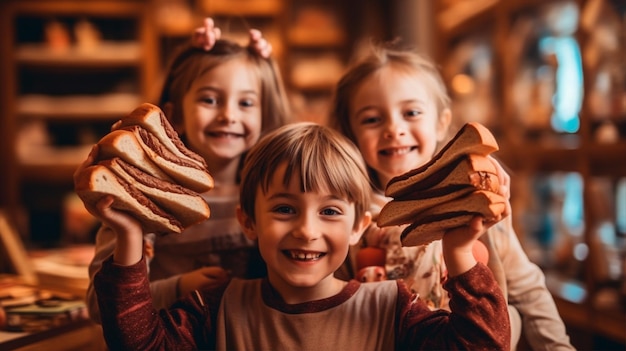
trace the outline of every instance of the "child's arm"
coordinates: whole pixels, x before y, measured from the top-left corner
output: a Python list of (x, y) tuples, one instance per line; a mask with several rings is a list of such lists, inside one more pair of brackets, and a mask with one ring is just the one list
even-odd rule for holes
[(443, 285), (451, 297), (450, 304), (451, 312), (442, 309), (430, 310), (424, 302), (420, 300), (398, 280), (398, 300), (396, 312), (397, 340), (396, 349), (429, 350), (502, 350), (506, 351), (510, 350), (511, 331), (506, 301), (490, 270), (482, 264), (477, 264), (468, 271), (458, 275), (449, 277)]
[(442, 239), (442, 244), (444, 260), (450, 277), (460, 275), (468, 271), (475, 266), (477, 262), (472, 252), (473, 244), (487, 229), (481, 216), (475, 216), (467, 226), (455, 228), (445, 233)]
[(506, 277), (506, 284), (508, 295), (508, 303), (514, 307), (523, 317), (521, 326), (523, 335), (533, 350), (574, 350), (553, 298), (545, 283), (545, 275), (537, 265), (529, 260), (520, 243), (518, 237), (513, 228), (511, 219), (507, 218), (492, 229), (491, 236)]

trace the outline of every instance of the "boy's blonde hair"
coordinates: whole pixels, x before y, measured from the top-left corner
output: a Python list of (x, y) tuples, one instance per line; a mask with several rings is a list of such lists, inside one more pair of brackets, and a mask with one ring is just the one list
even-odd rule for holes
[(257, 191), (260, 187), (261, 191), (266, 192), (279, 166), (286, 162), (287, 166), (284, 176), (283, 183), (288, 186), (293, 174), (300, 176), (300, 187), (303, 192), (314, 191), (328, 191), (354, 203), (356, 212), (355, 226), (369, 208), (370, 185), (364, 162), (359, 151), (353, 143), (336, 131), (318, 124), (307, 122), (300, 122), (286, 125), (266, 135), (249, 152), (244, 162), (240, 192), (240, 204), (244, 213), (255, 221), (254, 211)]
[(445, 84), (438, 68), (432, 61), (413, 50), (394, 48), (392, 43), (387, 45), (379, 44), (371, 44), (370, 53), (355, 61), (341, 78), (336, 87), (335, 91), (330, 124), (353, 141), (356, 141), (350, 126), (350, 104), (356, 92), (367, 78), (382, 69), (389, 66), (417, 74), (429, 80), (433, 88), (432, 96), (436, 101), (437, 110), (439, 114), (450, 107), (450, 99)]
[(163, 108), (165, 104), (169, 102), (173, 103), (174, 108), (170, 116), (167, 116), (173, 124), (182, 124), (184, 116), (182, 110), (183, 97), (188, 91), (195, 80), (205, 72), (233, 59), (244, 58), (257, 73), (261, 86), (262, 132), (270, 131), (286, 123), (289, 114), (285, 89), (279, 70), (274, 60), (270, 58), (262, 58), (252, 49), (228, 40), (218, 40), (211, 50), (207, 51), (188, 44), (181, 46), (173, 57), (170, 63), (159, 100), (159, 105)]

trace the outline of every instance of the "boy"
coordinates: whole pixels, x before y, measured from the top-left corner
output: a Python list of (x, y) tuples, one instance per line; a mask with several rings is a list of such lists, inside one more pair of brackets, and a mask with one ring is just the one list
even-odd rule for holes
[(362, 158), (353, 144), (332, 129), (309, 123), (288, 124), (261, 139), (250, 151), (244, 164), (237, 217), (247, 237), (257, 241), (268, 270), (268, 278), (252, 280), (228, 279), (214, 288), (194, 292), (167, 310), (155, 311), (152, 306), (143, 254), (142, 228), (133, 218), (109, 208), (112, 199), (103, 199), (91, 212), (112, 227), (117, 234), (117, 244), (113, 256), (106, 261), (94, 281), (101, 311), (104, 334), (110, 349), (146, 349), (294, 350), (327, 349), (350, 350), (437, 349), (509, 350), (510, 330), (505, 300), (490, 271), (483, 264), (477, 264), (472, 254), (472, 245), (485, 229), (479, 216), (468, 226), (445, 233), (442, 246), (450, 276), (445, 285), (451, 295), (451, 312), (441, 310), (433, 312), (407, 290), (399, 280), (361, 284), (355, 280), (345, 282), (335, 278), (334, 273), (344, 262), (350, 245), (356, 244), (371, 220), (369, 212), (369, 181)]

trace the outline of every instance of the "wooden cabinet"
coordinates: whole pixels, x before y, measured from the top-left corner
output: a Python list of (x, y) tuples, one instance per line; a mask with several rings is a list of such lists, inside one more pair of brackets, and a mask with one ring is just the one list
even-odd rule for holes
[(550, 288), (574, 340), (581, 339), (585, 348), (596, 348), (592, 335), (599, 335), (622, 344), (626, 343), (626, 212), (626, 65), (626, 36), (625, 7), (621, 2), (607, 0), (529, 1), (456, 0), (438, 2), (436, 13), (437, 46), (436, 54), (453, 100), (453, 113), (458, 122), (477, 120), (487, 125), (497, 137), (501, 150), (496, 154), (509, 169), (512, 179), (512, 201), (515, 227), (528, 256), (545, 270)]
[(2, 103), (2, 147), (0, 156), (5, 166), (2, 176), (2, 205), (13, 209), (22, 205), (28, 218), (28, 231), (32, 237), (53, 241), (59, 234), (62, 224), (60, 218), (64, 196), (72, 191), (72, 172), (89, 152), (91, 145), (109, 130), (112, 123), (147, 99), (154, 86), (158, 59), (154, 59), (156, 45), (150, 14), (144, 1), (95, 0), (91, 1), (65, 0), (51, 1), (24, 0), (2, 2), (2, 76), (3, 82)]

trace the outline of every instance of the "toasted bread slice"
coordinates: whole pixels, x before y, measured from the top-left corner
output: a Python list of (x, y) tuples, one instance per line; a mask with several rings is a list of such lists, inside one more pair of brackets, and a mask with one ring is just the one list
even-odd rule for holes
[[(441, 169), (441, 171), (430, 175), (421, 182), (417, 183), (404, 194), (387, 203), (380, 212), (377, 221), (380, 226), (398, 225), (412, 222), (412, 217), (416, 214), (437, 205), (466, 195), (477, 190), (485, 190), (498, 193), (500, 184), (495, 166), (485, 155), (472, 154), (463, 156)], [(411, 211), (405, 211), (406, 208), (411, 208)]]
[(397, 197), (409, 192), (413, 185), (422, 181), (427, 177), (437, 172), (448, 164), (453, 162), (458, 158), (464, 155), (469, 154), (488, 155), (498, 150), (498, 145), (494, 137), (488, 129), (481, 124), (472, 122), (465, 124), (449, 142), (427, 163), (422, 166), (390, 180), (385, 191), (386, 196), (393, 197)]
[(117, 177), (113, 172), (103, 165), (93, 165), (84, 169), (79, 178), (75, 182), (75, 191), (80, 198), (87, 204), (95, 205), (101, 199), (105, 196), (110, 195), (114, 196), (113, 208), (127, 212), (132, 215), (141, 222), (144, 230), (151, 233), (181, 233), (183, 229), (182, 224), (175, 218), (164, 211), (155, 204), (140, 191), (132, 185), (124, 180)]
[(115, 130), (106, 135), (98, 141), (99, 151), (98, 156), (99, 160), (108, 159), (118, 157), (147, 173), (155, 177), (165, 180), (172, 181), (172, 178), (165, 173), (160, 167), (156, 165), (144, 151), (142, 145), (136, 138), (135, 134), (127, 130)]
[(164, 210), (180, 221), (183, 227), (188, 227), (208, 219), (210, 216), (210, 210), (208, 204), (199, 194), (177, 184), (171, 183), (152, 176), (144, 172), (119, 158), (108, 159), (98, 163), (110, 169), (119, 177), (129, 183), (133, 184), (133, 187), (140, 191)]
[(148, 158), (177, 183), (192, 190), (200, 193), (208, 191), (212, 189), (214, 185), (214, 180), (207, 169), (188, 159), (178, 157), (163, 146), (159, 139), (142, 127), (138, 125), (134, 125), (117, 130), (120, 131), (125, 130), (133, 133)]
[[(411, 225), (404, 230), (401, 236), (401, 241), (404, 246), (413, 246), (425, 244), (431, 241), (440, 239), (446, 231), (459, 226), (467, 224), (474, 216), (479, 215), (490, 221), (498, 221), (502, 219), (502, 215), (506, 209), (506, 200), (503, 196), (489, 191), (479, 190), (473, 192), (468, 195), (441, 204), (419, 213), (414, 217)], [(412, 211), (408, 207), (405, 211)]]
[(196, 163), (199, 167), (206, 168), (207, 166), (206, 161), (199, 155), (187, 148), (180, 138), (178, 134), (171, 125), (162, 111), (158, 106), (148, 103), (143, 103), (129, 114), (112, 125), (112, 131), (134, 125), (138, 125), (149, 131), (153, 135), (158, 138), (161, 144), (165, 147), (173, 154), (180, 158), (189, 160)]

